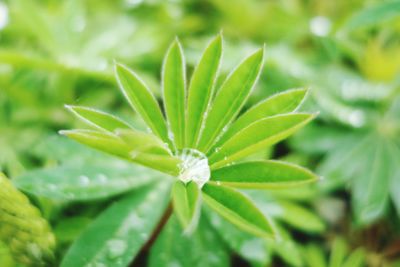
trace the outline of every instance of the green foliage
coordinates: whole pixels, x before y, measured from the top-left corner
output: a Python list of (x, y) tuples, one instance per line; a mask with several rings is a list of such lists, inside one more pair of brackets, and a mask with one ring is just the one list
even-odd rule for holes
[[(200, 206), (200, 195), (198, 191), (209, 179), (209, 168), (207, 159), (200, 159), (197, 154), (205, 154), (216, 142), (216, 138), (225, 132), (244, 104), (261, 70), (263, 58), (263, 50), (259, 50), (243, 61), (221, 86), (211, 105), (210, 110), (197, 115), (205, 119), (197, 147), (199, 151), (184, 151), (182, 156), (180, 150), (184, 144), (185, 124), (185, 74), (182, 50), (176, 39), (167, 51), (162, 74), (164, 103), (168, 123), (165, 122), (155, 98), (134, 73), (121, 65), (117, 65), (116, 74), (121, 88), (125, 96), (134, 109), (138, 112), (153, 133), (172, 146), (170, 152), (165, 145), (163, 150), (143, 151), (144, 139), (137, 134), (129, 139), (122, 135), (115, 118), (111, 116), (94, 117), (95, 121), (91, 123), (92, 113), (73, 112), (90, 125), (108, 125), (100, 128), (107, 132), (83, 130), (61, 131), (67, 136), (89, 146), (176, 176), (178, 180), (173, 187), (173, 202), (177, 216), (184, 228), (192, 228), (197, 223)], [(220, 150), (212, 153), (209, 159), (213, 170), (272, 145), (293, 133), (312, 119), (312, 114), (297, 114), (279, 115), (271, 117), (249, 116), (255, 121), (222, 144)], [(236, 191), (219, 185), (217, 180), (216, 185), (207, 184), (203, 189), (206, 203), (233, 223), (245, 230), (260, 236), (269, 237), (274, 235), (273, 227), (249, 200)], [(268, 170), (276, 175), (273, 179), (280, 180), (291, 179), (292, 183), (305, 183), (315, 181), (315, 176), (311, 173), (296, 167), (286, 165), (269, 163)], [(241, 166), (243, 176), (227, 177), (239, 182), (260, 183), (266, 179), (263, 173), (255, 173), (247, 180), (247, 172), (251, 172), (257, 166), (261, 168), (259, 163), (250, 163)], [(292, 91), (291, 97), (297, 107), (304, 96), (304, 91)], [(275, 97), (268, 102), (275, 102), (277, 107), (286, 105), (286, 97)], [(200, 65), (207, 70), (206, 61)], [(198, 91), (198, 88), (191, 86), (191, 90)], [(276, 111), (287, 111), (284, 107)], [(228, 187), (236, 184), (225, 183)], [(225, 176), (230, 173), (224, 170)], [(291, 102), (288, 110), (292, 110)], [(169, 141), (165, 135), (167, 130)], [(222, 173), (217, 170), (214, 174)], [(142, 137), (148, 135), (143, 132)], [(205, 181), (200, 184), (198, 180)], [(126, 134), (128, 130), (121, 132)], [(161, 156), (164, 160), (158, 160)]]
[(127, 266), (150, 237), (152, 232), (156, 226), (157, 222), (161, 217), (166, 204), (168, 184), (164, 183), (160, 183), (153, 186), (149, 186), (136, 192), (132, 192), (116, 202), (106, 210), (87, 228), (84, 231), (72, 246), (61, 263), (61, 266), (83, 266), (89, 264), (101, 264), (107, 266), (111, 265), (116, 266)]
[[(173, 1), (87, 0), (6, 0), (0, 3), (0, 168), (16, 187), (30, 197), (29, 205), (40, 210), (40, 216), (50, 224), (58, 243), (52, 251), (56, 256), (51, 265), (58, 266), (73, 249), (77, 260), (88, 250), (101, 256), (102, 262), (87, 258), (87, 266), (125, 265), (144, 266), (243, 266), (395, 266), (399, 264), (398, 241), (400, 210), (399, 74), (400, 70), (399, 21), (399, 0), (276, 1), (240, 0)], [(115, 217), (123, 221), (124, 214), (102, 217), (120, 203), (138, 198), (136, 207), (151, 203), (143, 194), (163, 183), (168, 185), (160, 201), (149, 209), (149, 228), (143, 231), (150, 238), (124, 239), (129, 247), (119, 256), (125, 247), (113, 238), (113, 232), (94, 227), (104, 241), (95, 243), (95, 234), (88, 231), (103, 217), (102, 226)], [(13, 258), (11, 242), (0, 242), (0, 266), (11, 267), (21, 266)], [(55, 134), (60, 129), (76, 129), (61, 132), (88, 146), (112, 155), (103, 154)], [(222, 198), (219, 193), (210, 197), (204, 192), (213, 187), (232, 194)], [(324, 179), (314, 185), (302, 185), (317, 180), (321, 175)], [(136, 113), (122, 100), (124, 95)], [(253, 55), (241, 63), (242, 55)], [(279, 240), (267, 238), (273, 232)], [(96, 245), (84, 246), (86, 239)], [(241, 199), (242, 207), (231, 199)], [(273, 229), (267, 229), (264, 217)], [(119, 85), (123, 94), (114, 89)]]

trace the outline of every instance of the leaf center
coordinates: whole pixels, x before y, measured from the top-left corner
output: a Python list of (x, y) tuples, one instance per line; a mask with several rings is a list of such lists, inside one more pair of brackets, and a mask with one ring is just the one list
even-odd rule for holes
[(180, 170), (179, 174), (178, 179), (185, 183), (185, 184), (191, 181), (195, 182), (201, 189), (204, 185), (204, 184), (208, 182), (210, 178), (210, 169), (207, 157), (201, 152), (195, 149), (183, 149), (176, 154), (182, 160), (179, 166)]

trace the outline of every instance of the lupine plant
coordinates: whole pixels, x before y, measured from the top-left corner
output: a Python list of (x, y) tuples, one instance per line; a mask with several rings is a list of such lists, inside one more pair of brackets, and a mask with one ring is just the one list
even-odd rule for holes
[[(177, 220), (184, 235), (194, 235), (197, 227), (202, 220), (202, 203), (242, 230), (263, 238), (277, 238), (273, 222), (262, 213), (247, 196), (236, 189), (272, 189), (289, 187), (317, 181), (318, 177), (307, 169), (288, 163), (272, 160), (245, 160), (250, 156), (267, 148), (288, 137), (314, 118), (314, 114), (295, 112), (306, 96), (306, 89), (296, 89), (275, 95), (240, 113), (260, 74), (263, 63), (264, 47), (258, 50), (244, 60), (226, 79), (218, 89), (216, 84), (222, 53), (222, 36), (218, 35), (207, 47), (193, 73), (187, 86), (184, 54), (177, 38), (171, 45), (165, 57), (162, 72), (163, 110), (145, 83), (132, 71), (122, 64), (116, 64), (115, 73), (120, 89), (130, 105), (140, 116), (148, 127), (147, 131), (139, 131), (123, 120), (107, 113), (90, 108), (75, 106), (66, 107), (92, 129), (63, 130), (61, 133), (83, 144), (166, 174), (165, 178), (125, 197), (103, 213), (82, 235), (67, 254), (62, 266), (73, 266), (111, 262), (119, 266), (126, 266), (145, 242), (157, 237), (156, 225), (162, 228), (173, 210), (173, 220)], [(151, 208), (154, 214), (165, 214), (146, 219), (152, 223), (142, 224), (142, 217)], [(165, 196), (171, 195), (170, 206), (168, 200)], [(81, 247), (86, 244), (84, 255)], [(110, 236), (116, 237), (110, 241)]]

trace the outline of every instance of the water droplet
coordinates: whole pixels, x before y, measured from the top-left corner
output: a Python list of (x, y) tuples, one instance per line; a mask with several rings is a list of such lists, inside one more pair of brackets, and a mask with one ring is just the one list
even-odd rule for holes
[(126, 241), (121, 240), (117, 239), (115, 239), (107, 242), (108, 252), (108, 256), (110, 259), (114, 259), (119, 257), (123, 255), (125, 252), (127, 248), (127, 244)]
[(90, 181), (89, 177), (85, 176), (86, 175), (82, 175), (79, 177), (79, 181), (80, 185), (85, 186), (87, 186), (90, 182)]
[(195, 182), (201, 189), (207, 181), (208, 182), (210, 178), (210, 168), (208, 164), (208, 160), (206, 156), (202, 153), (194, 149), (184, 149), (179, 152), (177, 156), (183, 161), (180, 165), (180, 173), (178, 178), (183, 182), (187, 183), (191, 181)]
[(104, 174), (99, 174), (97, 177), (97, 182), (101, 184), (103, 184), (107, 182), (107, 180), (108, 180), (106, 175)]
[(166, 266), (171, 267), (181, 267), (181, 264), (177, 261), (172, 261)]
[(57, 190), (57, 186), (53, 184), (49, 184), (46, 186), (48, 190), (53, 191)]

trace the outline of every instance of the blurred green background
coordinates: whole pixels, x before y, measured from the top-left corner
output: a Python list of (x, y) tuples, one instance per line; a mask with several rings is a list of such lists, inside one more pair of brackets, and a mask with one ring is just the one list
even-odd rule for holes
[[(285, 246), (271, 244), (259, 251), (256, 245), (232, 251), (232, 264), (246, 266), (247, 262), (253, 266), (327, 266), (342, 251), (362, 250), (366, 266), (400, 266), (400, 22), (400, 1), (368, 0), (207, 0), (203, 1), (165, 0), (65, 0), (11, 0), (0, 2), (0, 170), (12, 178), (28, 174), (34, 169), (58, 166), (64, 162), (76, 162), (92, 156), (88, 151), (57, 136), (57, 130), (80, 126), (78, 122), (63, 108), (64, 104), (76, 104), (95, 107), (117, 114), (141, 127), (123, 100), (113, 77), (113, 61), (124, 63), (142, 75), (155, 93), (159, 95), (160, 70), (164, 54), (171, 41), (177, 36), (182, 42), (190, 74), (208, 40), (223, 30), (224, 50), (221, 78), (255, 48), (266, 45), (265, 67), (248, 105), (254, 104), (267, 96), (290, 88), (309, 87), (310, 92), (303, 109), (320, 112), (317, 120), (290, 140), (280, 144), (272, 151), (265, 151), (265, 157), (283, 158), (306, 166), (326, 178), (317, 185), (289, 191), (283, 191), (255, 197), (268, 212), (273, 213), (286, 229), (289, 242)], [(34, 202), (51, 222), (61, 243), (59, 250), (61, 256), (83, 227), (104, 207), (103, 201), (94, 205), (57, 203), (44, 198), (32, 197)], [(7, 255), (7, 249), (0, 244), (0, 266), (13, 266)], [(223, 227), (226, 236), (230, 236), (229, 227)], [(82, 210), (79, 214), (72, 212), (77, 206)]]

